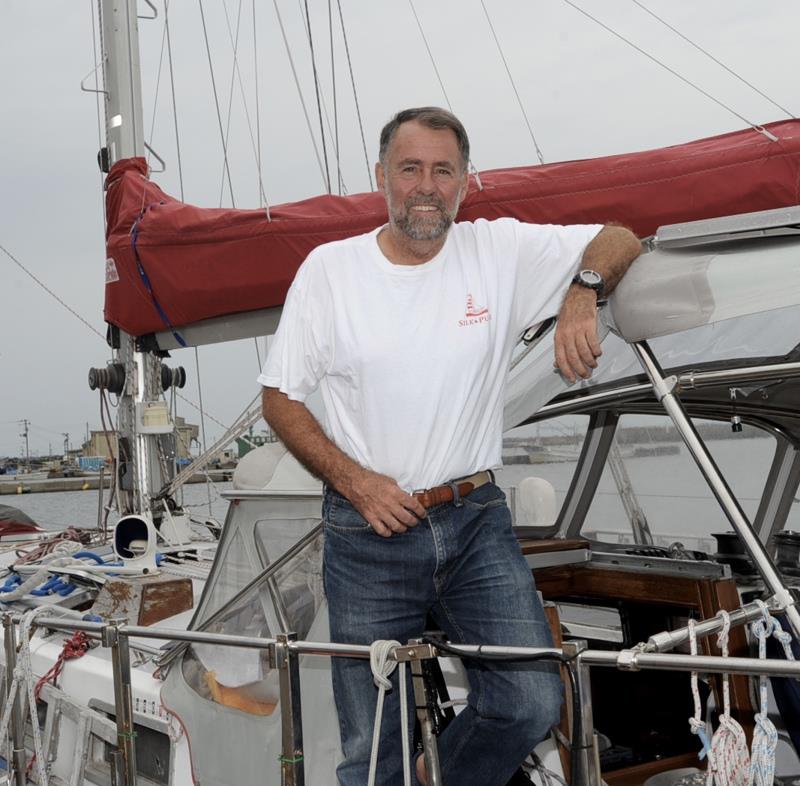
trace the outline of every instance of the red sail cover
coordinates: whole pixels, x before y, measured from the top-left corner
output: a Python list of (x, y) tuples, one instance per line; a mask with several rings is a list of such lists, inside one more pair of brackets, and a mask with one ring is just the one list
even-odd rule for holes
[[(300, 263), (316, 245), (369, 231), (387, 220), (382, 194), (370, 193), (344, 197), (324, 196), (270, 208), (270, 220), (263, 209), (250, 210), (202, 208), (177, 201), (147, 178), (144, 158), (117, 161), (107, 177), (107, 245), (105, 319), (136, 337), (218, 316), (281, 305)], [(660, 225), (794, 205), (800, 202), (800, 120), (766, 125), (778, 142), (750, 129), (656, 150), (594, 159), (481, 172), (481, 190), (473, 178), (457, 220), (511, 216), (527, 222), (560, 224), (622, 222), (642, 237), (653, 233)]]

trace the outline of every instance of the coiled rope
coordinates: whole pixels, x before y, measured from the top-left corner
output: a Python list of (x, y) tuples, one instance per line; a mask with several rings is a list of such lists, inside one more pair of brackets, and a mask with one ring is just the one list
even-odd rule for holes
[(0, 739), (6, 739), (12, 710), (18, 690), (27, 691), (28, 704), (33, 738), (34, 756), (37, 773), (37, 782), (39, 786), (48, 786), (48, 775), (46, 769), (34, 691), (34, 679), (31, 664), (30, 639), (30, 631), (37, 615), (52, 613), (52, 609), (47, 606), (41, 606), (26, 613), (22, 618), (20, 625), (20, 642), (19, 653), (0, 722)]
[[(760, 711), (756, 713), (751, 752), (750, 781), (754, 786), (770, 786), (774, 783), (775, 757), (778, 739), (777, 729), (768, 717), (768, 700), (767, 677), (763, 674), (759, 677)], [(764, 601), (757, 601), (762, 613), (762, 618), (754, 622), (751, 627), (752, 634), (758, 639), (759, 659), (766, 660), (766, 643), (770, 635), (777, 639), (783, 646), (786, 659), (791, 661), (795, 659), (791, 647), (792, 636), (783, 630), (778, 620), (772, 617)]]
[[(722, 676), (723, 694), (723, 711), (719, 719), (719, 726), (711, 739), (710, 759), (713, 763), (713, 767), (709, 766), (707, 781), (707, 786), (749, 786), (750, 758), (745, 733), (740, 724), (730, 716), (730, 698), (729, 675), (725, 672)], [(717, 637), (717, 643), (723, 658), (730, 656), (728, 646), (730, 627), (730, 617), (726, 611), (720, 610), (717, 615), (722, 619), (722, 628)]]
[[(398, 664), (394, 657), (395, 650), (402, 645), (397, 641), (389, 640), (377, 640), (370, 646), (370, 662), (374, 682), (379, 691), (376, 707), (368, 781), (368, 786), (374, 786), (376, 774), (380, 740), (380, 734), (385, 693), (392, 688), (390, 676)], [(401, 725), (404, 786), (411, 786), (410, 755), (410, 743), (408, 737), (408, 708), (406, 686), (406, 664), (401, 667), (399, 678)]]

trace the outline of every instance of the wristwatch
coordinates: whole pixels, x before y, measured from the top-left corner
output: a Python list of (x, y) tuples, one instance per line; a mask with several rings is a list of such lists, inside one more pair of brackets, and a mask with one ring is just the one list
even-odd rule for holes
[(572, 278), (572, 283), (595, 291), (599, 300), (602, 296), (604, 291), (605, 283), (603, 277), (596, 271), (589, 269), (582, 269)]

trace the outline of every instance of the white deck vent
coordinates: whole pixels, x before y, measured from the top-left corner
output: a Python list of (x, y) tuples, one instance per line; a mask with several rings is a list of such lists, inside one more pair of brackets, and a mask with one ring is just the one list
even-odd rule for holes
[(121, 518), (116, 525), (114, 532), (114, 551), (125, 567), (140, 569), (144, 573), (152, 574), (156, 572), (156, 546), (157, 534), (152, 519), (146, 516), (134, 514)]

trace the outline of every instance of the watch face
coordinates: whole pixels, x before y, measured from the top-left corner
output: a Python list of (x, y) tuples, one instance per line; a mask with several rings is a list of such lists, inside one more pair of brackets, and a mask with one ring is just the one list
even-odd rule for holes
[(593, 270), (586, 269), (579, 272), (578, 275), (583, 285), (593, 288), (597, 288), (603, 286), (603, 280), (599, 273)]

